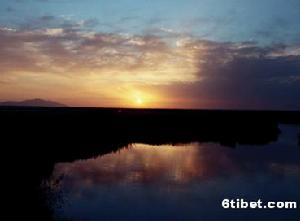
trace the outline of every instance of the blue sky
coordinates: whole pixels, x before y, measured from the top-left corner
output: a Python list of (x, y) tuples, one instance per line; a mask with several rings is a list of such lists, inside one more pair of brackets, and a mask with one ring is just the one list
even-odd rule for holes
[(288, 44), (292, 44), (299, 41), (300, 29), (300, 2), (297, 0), (253, 0), (249, 1), (231, 0), (132, 0), (118, 0), (114, 1), (96, 0), (30, 0), (26, 1), (22, 0), (1, 0), (1, 14), (0, 20), (2, 26), (17, 26), (43, 16), (51, 16), (68, 19), (76, 21), (92, 19), (98, 23), (94, 25), (93, 29), (97, 31), (140, 34), (145, 33), (150, 33), (157, 29), (166, 29), (195, 36), (199, 36), (205, 39), (220, 41), (256, 41), (262, 44), (284, 43)]

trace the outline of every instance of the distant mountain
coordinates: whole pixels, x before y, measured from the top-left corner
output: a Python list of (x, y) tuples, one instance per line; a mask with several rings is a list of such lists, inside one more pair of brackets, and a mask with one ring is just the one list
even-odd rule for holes
[(32, 100), (16, 101), (12, 101), (0, 102), (0, 106), (16, 106), (21, 107), (19, 106), (30, 107), (66, 107), (66, 105), (59, 103), (51, 101), (40, 99), (30, 99)]

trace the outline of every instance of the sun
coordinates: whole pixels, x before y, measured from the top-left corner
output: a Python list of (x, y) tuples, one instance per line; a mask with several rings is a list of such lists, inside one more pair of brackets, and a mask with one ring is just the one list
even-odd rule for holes
[(136, 102), (138, 105), (142, 105), (144, 103), (142, 98), (141, 97), (137, 97), (136, 100)]
[(156, 98), (153, 94), (147, 91), (136, 90), (132, 90), (125, 94), (123, 95), (126, 96), (127, 101), (131, 103), (128, 103), (128, 106), (130, 106), (138, 108), (142, 108), (151, 107), (149, 106), (153, 104), (153, 102)]

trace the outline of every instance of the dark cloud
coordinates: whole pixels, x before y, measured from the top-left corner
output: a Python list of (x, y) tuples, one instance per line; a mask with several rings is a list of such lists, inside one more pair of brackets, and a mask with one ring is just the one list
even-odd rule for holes
[(199, 81), (188, 84), (179, 84), (168, 86), (164, 90), (174, 92), (180, 97), (187, 97), (193, 100), (196, 106), (217, 108), (221, 107), (228, 108), (242, 108), (246, 109), (250, 108), (259, 109), (300, 109), (300, 47), (296, 48), (290, 56), (291, 49), (283, 45), (275, 45), (271, 47), (260, 47), (254, 44), (245, 43), (239, 44), (210, 42), (200, 41), (197, 43), (191, 43), (190, 47), (199, 46), (199, 54), (198, 73)]
[(245, 108), (247, 105), (259, 108), (270, 107), (283, 109), (294, 108), (300, 108), (300, 55), (294, 56), (271, 56), (272, 53), (279, 50), (283, 46), (266, 48), (260, 48), (257, 46), (252, 46), (243, 48), (228, 48), (228, 46), (220, 46), (208, 52), (205, 62), (201, 64), (199, 75), (203, 77), (203, 83), (205, 91), (209, 94), (216, 96), (221, 100), (226, 100), (230, 103), (242, 104)]

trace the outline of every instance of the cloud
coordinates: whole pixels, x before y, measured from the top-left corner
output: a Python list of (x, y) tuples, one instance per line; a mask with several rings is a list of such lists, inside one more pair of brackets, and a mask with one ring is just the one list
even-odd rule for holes
[(173, 91), (177, 97), (185, 97), (189, 98), (193, 101), (192, 106), (217, 108), (221, 106), (224, 108), (242, 108), (246, 109), (250, 108), (261, 109), (300, 109), (300, 46), (295, 46), (275, 45), (268, 47), (261, 47), (254, 43), (249, 42), (239, 43), (222, 43), (197, 40), (193, 41), (180, 42), (179, 46), (188, 48), (198, 55), (198, 77), (199, 81), (189, 84), (177, 84), (161, 89), (165, 91)]
[(203, 83), (205, 91), (221, 100), (229, 101), (229, 104), (236, 103), (237, 107), (267, 108), (281, 109), (300, 108), (300, 54), (290, 55), (274, 56), (274, 52), (287, 48), (283, 45), (266, 48), (262, 48), (255, 45), (246, 46), (234, 45), (220, 45), (207, 53), (205, 61), (200, 63), (199, 75), (203, 77)]
[(73, 20), (65, 16), (56, 17), (51, 15), (45, 15), (43, 16), (30, 18), (17, 25), (20, 30), (24, 31), (35, 30), (39, 30), (47, 28), (62, 28), (66, 29), (79, 31), (79, 30), (83, 31), (87, 31), (90, 30), (95, 27), (99, 24), (98, 20), (93, 18), (84, 20)]
[(48, 16), (43, 16), (25, 24), (18, 28), (0, 27), (0, 81), (9, 83), (20, 84), (19, 79), (23, 78), (22, 85), (27, 74), (32, 79), (32, 74), (48, 80), (52, 75), (61, 76), (74, 80), (78, 78), (79, 83), (91, 89), (91, 84), (103, 85), (112, 84), (127, 87), (132, 84), (137, 88), (158, 94), (165, 98), (164, 102), (172, 107), (213, 108), (249, 108), (300, 109), (300, 45), (291, 45), (279, 44), (268, 46), (261, 46), (254, 42), (244, 42), (238, 43), (209, 41), (190, 36), (179, 34), (175, 31), (164, 27), (159, 31), (167, 34), (148, 34), (139, 35), (96, 32), (89, 28), (97, 25), (97, 20), (74, 21)]
[[(80, 27), (78, 24), (56, 26), (50, 25), (37, 28), (38, 26), (16, 29), (12, 29), (4, 28), (0, 29), (0, 39), (2, 43), (0, 51), (0, 70), (2, 74), (10, 72), (44, 72), (57, 74), (70, 75), (96, 73), (100, 76), (110, 74), (115, 80), (128, 81), (135, 80), (144, 82), (151, 80), (155, 83), (169, 82), (179, 78), (183, 81), (189, 81), (193, 80), (192, 63), (188, 61), (189, 57), (182, 52), (170, 47), (166, 41), (157, 36), (151, 35), (137, 35), (89, 32), (85, 29), (85, 25), (90, 22), (83, 22)], [(46, 23), (55, 19), (50, 17), (39, 19)], [(179, 71), (187, 72), (185, 78), (180, 78)], [(18, 62), (13, 58), (17, 58)]]

